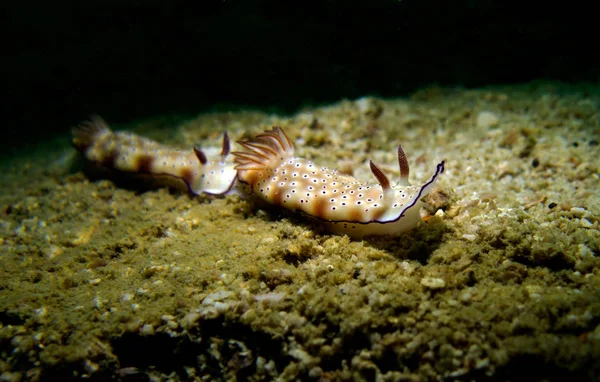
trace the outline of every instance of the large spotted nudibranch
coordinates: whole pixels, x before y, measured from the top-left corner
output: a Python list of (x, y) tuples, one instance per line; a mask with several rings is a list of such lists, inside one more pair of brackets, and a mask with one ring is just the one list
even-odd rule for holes
[(306, 159), (294, 157), (294, 145), (282, 129), (275, 127), (249, 141), (239, 142), (246, 150), (233, 153), (239, 180), (249, 185), (254, 193), (267, 202), (295, 211), (300, 211), (321, 221), (330, 231), (347, 234), (352, 237), (358, 238), (369, 235), (395, 235), (414, 228), (420, 220), (421, 199), (431, 191), (438, 177), (444, 170), (444, 161), (438, 164), (434, 173), (422, 186), (411, 186), (408, 181), (409, 169), (407, 158), (402, 148), (398, 145), (398, 159), (400, 170), (400, 181), (394, 186), (383, 171), (371, 161), (370, 167), (379, 184), (364, 183), (351, 176), (340, 174), (338, 171), (319, 166)]
[(196, 146), (191, 150), (181, 150), (162, 145), (149, 139), (125, 132), (113, 132), (100, 116), (93, 116), (90, 120), (82, 123), (72, 130), (72, 144), (78, 150), (90, 161), (107, 169), (136, 174), (147, 174), (159, 179), (163, 177), (167, 184), (177, 187), (183, 184), (193, 194), (198, 195), (202, 193), (213, 194), (225, 194), (230, 190), (236, 179), (237, 172), (229, 155), (230, 143), (228, 136), (224, 133), (221, 151), (218, 156), (210, 155)]

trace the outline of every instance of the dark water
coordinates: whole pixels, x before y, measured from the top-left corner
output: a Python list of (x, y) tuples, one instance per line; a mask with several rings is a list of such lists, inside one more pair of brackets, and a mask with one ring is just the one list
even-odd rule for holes
[(193, 115), (214, 107), (229, 110), (241, 106), (291, 112), (303, 105), (357, 98), (365, 95), (402, 96), (428, 84), (469, 87), (544, 79), (574, 81), (597, 81), (600, 74), (594, 58), (596, 50), (586, 41), (597, 33), (591, 11), (576, 6), (527, 9), (520, 5), (496, 1), (373, 1), (308, 1), (301, 4), (264, 1), (242, 2), (209, 0), (194, 5), (181, 1), (170, 2), (100, 1), (26, 4), (12, 3), (2, 5), (2, 23), (6, 29), (3, 59), (3, 88), (6, 95), (3, 144), (8, 148), (43, 139), (65, 130), (91, 113), (99, 113), (109, 120), (124, 123), (134, 119), (167, 114)]

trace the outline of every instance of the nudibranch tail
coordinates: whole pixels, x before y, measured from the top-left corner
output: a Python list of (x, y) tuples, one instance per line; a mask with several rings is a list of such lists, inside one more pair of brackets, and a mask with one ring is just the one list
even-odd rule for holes
[(178, 187), (183, 183), (188, 191), (196, 195), (203, 193), (212, 194), (223, 194), (229, 191), (236, 179), (237, 173), (229, 156), (230, 143), (227, 134), (224, 134), (221, 152), (217, 160), (210, 159), (214, 156), (208, 154), (196, 146), (191, 150), (180, 150), (165, 146), (149, 139), (125, 132), (113, 132), (100, 116), (92, 116), (90, 120), (83, 122), (72, 131), (72, 142), (74, 147), (81, 152), (90, 161), (108, 169), (137, 174), (148, 174), (158, 179), (164, 179), (167, 184)]
[(247, 151), (233, 152), (239, 180), (249, 185), (254, 193), (267, 202), (295, 211), (299, 211), (320, 220), (326, 227), (335, 232), (345, 233), (353, 237), (362, 237), (368, 235), (395, 235), (406, 231), (415, 227), (421, 219), (419, 209), (424, 204), (420, 201), (433, 187), (438, 177), (444, 171), (444, 162), (439, 163), (430, 179), (421, 186), (410, 186), (408, 181), (409, 167), (407, 158), (401, 146), (398, 147), (398, 161), (400, 172), (400, 181), (394, 185), (386, 174), (374, 163), (370, 162), (371, 170), (379, 184), (371, 184), (362, 182), (351, 176), (343, 175), (334, 170), (319, 166), (306, 159), (295, 157), (293, 144), (281, 128), (275, 127), (249, 141), (239, 143)]

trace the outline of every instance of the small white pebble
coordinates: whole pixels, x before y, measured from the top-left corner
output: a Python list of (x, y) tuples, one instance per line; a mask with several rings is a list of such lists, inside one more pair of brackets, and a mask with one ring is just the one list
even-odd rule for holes
[(496, 126), (499, 124), (499, 119), (496, 115), (495, 113), (488, 111), (483, 111), (478, 114), (476, 123), (478, 127), (483, 128), (487, 128), (491, 127)]
[(152, 335), (154, 334), (154, 330), (153, 326), (149, 324), (144, 324), (140, 330), (140, 333), (143, 335)]
[(209, 306), (207, 307), (202, 309), (198, 312), (201, 314), (203, 318), (208, 319), (214, 319), (218, 317), (220, 315), (219, 314), (214, 306)]
[(589, 257), (594, 255), (593, 251), (587, 246), (584, 244), (578, 244), (578, 250), (579, 256), (584, 257)]
[(415, 268), (410, 262), (406, 261), (403, 261), (399, 264), (399, 268), (403, 270), (406, 275), (410, 275), (414, 272)]
[(434, 290), (441, 289), (445, 287), (445, 282), (444, 280), (440, 278), (424, 277), (425, 278), (421, 279), (420, 284), (425, 287)]
[(268, 236), (266, 237), (265, 237), (260, 241), (264, 244), (270, 245), (276, 242), (277, 241), (277, 237), (273, 236)]
[(467, 240), (471, 242), (475, 241), (477, 239), (477, 235), (473, 234), (463, 234), (462, 237)]
[(286, 295), (284, 294), (286, 293), (278, 292), (271, 292), (263, 294), (255, 295), (254, 294), (254, 298), (257, 302), (262, 303), (276, 303), (284, 299)]
[(308, 364), (310, 363), (312, 358), (309, 353), (308, 353), (302, 349), (296, 348), (298, 349), (293, 349), (288, 352), (288, 354), (299, 361), (304, 364)]
[(222, 313), (226, 312), (229, 308), (230, 305), (227, 303), (219, 302), (215, 302), (214, 306), (217, 311), (217, 312)]
[(484, 358), (477, 361), (475, 365), (475, 369), (481, 369), (486, 368), (489, 366), (490, 362), (488, 358)]
[(176, 330), (179, 326), (177, 322), (173, 321), (167, 321), (166, 324), (168, 328), (172, 330)]
[(298, 289), (297, 293), (300, 295), (303, 295), (306, 291), (308, 287), (308, 284), (306, 284), (304, 285)]
[(235, 294), (234, 292), (226, 290), (221, 290), (207, 296), (204, 300), (208, 299), (214, 301), (221, 301), (231, 297)]
[(574, 207), (570, 209), (570, 211), (573, 215), (577, 217), (581, 217), (585, 216), (588, 212), (585, 208), (579, 207)]
[(184, 328), (188, 329), (192, 327), (200, 320), (201, 316), (198, 312), (191, 312), (187, 314), (186, 314), (183, 319), (181, 323)]
[(309, 370), (309, 377), (312, 378), (318, 378), (323, 375), (323, 371), (320, 367), (316, 366)]
[(132, 293), (126, 293), (122, 295), (121, 300), (121, 301), (126, 302), (133, 300), (134, 296)]
[(472, 299), (473, 295), (472, 291), (469, 289), (467, 290), (466, 290), (459, 295), (459, 299), (463, 302), (468, 302)]

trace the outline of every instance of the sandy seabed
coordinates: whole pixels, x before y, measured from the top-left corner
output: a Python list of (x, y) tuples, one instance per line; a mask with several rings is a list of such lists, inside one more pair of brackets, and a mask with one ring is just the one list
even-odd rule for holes
[(600, 88), (549, 83), (472, 90), (426, 88), (405, 99), (366, 98), (303, 110), (288, 116), (249, 112), (213, 113), (180, 123), (167, 118), (118, 127), (175, 146), (188, 147), (197, 142), (217, 143), (220, 132), (227, 130), (234, 139), (251, 137), (274, 125), (282, 126), (295, 143), (297, 155), (374, 182), (367, 160), (372, 159), (397, 178), (396, 148), (401, 142), (411, 165), (411, 183), (420, 184), (432, 174), (437, 162), (446, 160), (446, 169), (422, 213), (424, 218), (416, 229), (398, 237), (355, 240), (323, 232), (315, 221), (233, 194), (224, 197), (192, 196), (175, 189), (138, 187), (136, 179), (116, 179), (83, 171), (82, 158), (64, 140), (25, 150), (0, 164), (0, 381), (99, 380), (250, 380), (366, 380), (391, 381), (462, 380), (599, 380), (600, 370)]

